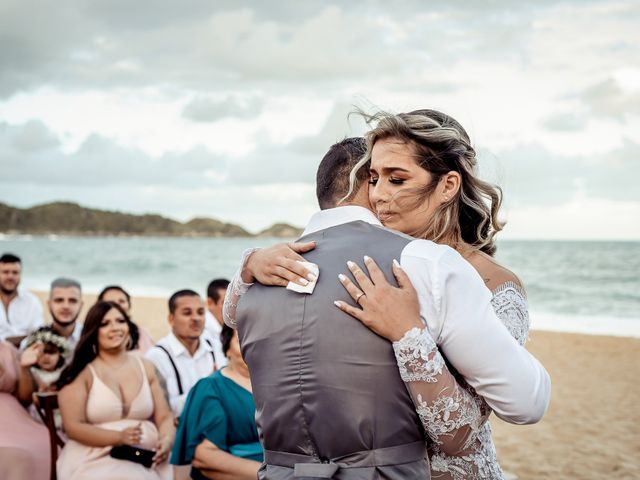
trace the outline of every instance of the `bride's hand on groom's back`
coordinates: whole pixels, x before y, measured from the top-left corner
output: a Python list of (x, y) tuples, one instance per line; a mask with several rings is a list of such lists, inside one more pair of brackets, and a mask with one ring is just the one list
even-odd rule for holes
[(406, 332), (415, 327), (421, 328), (425, 326), (420, 317), (420, 309), (417, 294), (406, 273), (394, 259), (393, 272), (398, 283), (398, 287), (391, 285), (373, 259), (364, 257), (369, 276), (364, 272), (353, 262), (348, 262), (347, 265), (357, 282), (357, 285), (344, 275), (339, 275), (339, 280), (356, 303), (363, 308), (358, 308), (341, 301), (336, 301), (334, 305), (355, 318), (377, 334), (391, 341), (400, 340)]
[(279, 286), (286, 286), (291, 281), (306, 286), (309, 282), (315, 280), (315, 276), (299, 263), (306, 260), (300, 255), (316, 248), (316, 242), (292, 243), (281, 243), (270, 247), (257, 250), (250, 255), (242, 272), (243, 281), (250, 283), (256, 281), (264, 285)]

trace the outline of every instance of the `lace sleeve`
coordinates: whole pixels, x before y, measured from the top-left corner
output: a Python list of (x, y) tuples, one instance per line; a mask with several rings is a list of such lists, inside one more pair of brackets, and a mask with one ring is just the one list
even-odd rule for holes
[(527, 341), (530, 327), (530, 321), (525, 293), (523, 289), (513, 282), (508, 281), (501, 285), (494, 290), (491, 302), (496, 314), (506, 327), (512, 336), (517, 340), (520, 345), (524, 345)]
[(406, 385), (416, 407), (416, 410), (428, 436), (439, 446), (440, 450), (450, 455), (463, 455), (468, 453), (478, 434), (480, 427), (487, 415), (479, 398), (459, 385), (449, 370), (432, 337), (426, 328), (412, 328), (399, 341), (392, 343), (401, 376)]
[(234, 275), (226, 291), (223, 307), (223, 319), (226, 325), (234, 329), (237, 327), (236, 316), (236, 309), (241, 298), (253, 284), (243, 282), (241, 275), (242, 272), (250, 255), (255, 252), (258, 248), (253, 248), (244, 251), (243, 254), (241, 264), (239, 268)]

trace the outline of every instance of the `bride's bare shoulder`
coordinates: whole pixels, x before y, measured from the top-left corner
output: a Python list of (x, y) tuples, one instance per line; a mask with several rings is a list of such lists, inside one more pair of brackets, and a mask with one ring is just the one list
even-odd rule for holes
[(492, 291), (494, 291), (507, 284), (513, 284), (524, 292), (524, 286), (522, 282), (516, 274), (505, 266), (501, 264), (491, 256), (481, 252), (473, 252), (467, 259), (480, 275), (488, 288)]

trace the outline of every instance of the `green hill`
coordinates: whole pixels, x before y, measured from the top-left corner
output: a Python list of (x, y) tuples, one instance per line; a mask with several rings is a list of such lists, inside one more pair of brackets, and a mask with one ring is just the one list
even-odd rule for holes
[[(185, 223), (180, 222), (155, 214), (136, 215), (88, 208), (69, 202), (56, 202), (23, 209), (0, 203), (0, 232), (7, 234), (28, 234), (43, 235), (50, 234), (73, 235), (112, 235), (175, 236), (232, 237), (247, 237), (254, 236), (241, 226), (209, 218), (195, 218)], [(283, 233), (300, 230), (287, 225), (279, 224), (273, 226)], [(276, 231), (270, 236), (278, 236)]]
[(303, 229), (296, 227), (283, 223), (276, 223), (270, 227), (259, 232), (257, 236), (264, 237), (294, 238), (298, 237), (302, 234)]

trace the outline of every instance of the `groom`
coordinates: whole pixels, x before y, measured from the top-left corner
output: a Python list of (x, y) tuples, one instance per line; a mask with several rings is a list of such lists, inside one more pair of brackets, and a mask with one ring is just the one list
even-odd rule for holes
[[(318, 172), (318, 196), (322, 211), (313, 216), (302, 237), (301, 241), (317, 241), (317, 249), (305, 254), (305, 259), (318, 265), (321, 273), (311, 295), (255, 284), (243, 297), (236, 312), (236, 323), (245, 361), (249, 366), (257, 413), (256, 418), (265, 451), (265, 463), (259, 473), (261, 479), (316, 478), (355, 479), (430, 479), (423, 432), (412, 401), (399, 375), (391, 344), (376, 335), (333, 305), (334, 300), (351, 301), (336, 276), (345, 271), (347, 261), (372, 256), (384, 272), (390, 272), (393, 259), (398, 258), (405, 268), (407, 251), (411, 251), (411, 268), (405, 269), (410, 276), (416, 271), (436, 273), (431, 252), (409, 237), (383, 228), (369, 209), (365, 178), (358, 178), (360, 187), (347, 202), (332, 209), (347, 191), (346, 176), (363, 147), (362, 139), (348, 139), (333, 146), (323, 160)], [(498, 329), (494, 333), (504, 341), (503, 350), (512, 355), (504, 366), (489, 366), (487, 362), (503, 363), (505, 352), (495, 351), (470, 353), (469, 362), (487, 365), (485, 375), (475, 367), (468, 368), (473, 378), (467, 380), (485, 394), (488, 402), (502, 417), (517, 423), (536, 421), (543, 414), (548, 398), (548, 378), (542, 367), (517, 345), (488, 308), (474, 308), (463, 310), (442, 291), (446, 309), (465, 317), (464, 324), (478, 324)], [(486, 289), (476, 274), (462, 279), (471, 298), (477, 293), (481, 299)], [(425, 303), (433, 302), (433, 292), (418, 291)], [(455, 273), (463, 277), (470, 268), (465, 264)]]

